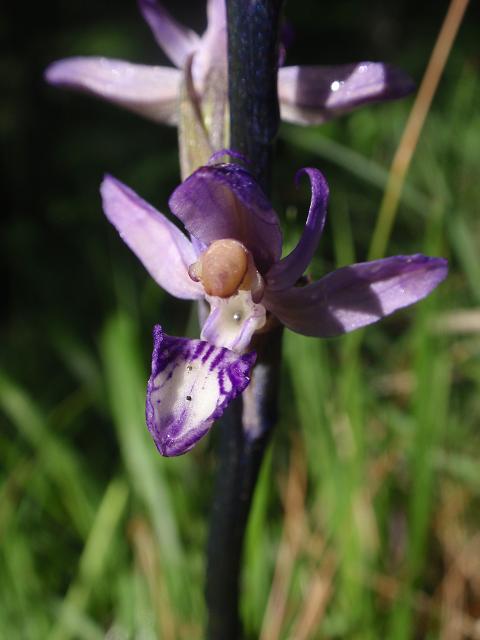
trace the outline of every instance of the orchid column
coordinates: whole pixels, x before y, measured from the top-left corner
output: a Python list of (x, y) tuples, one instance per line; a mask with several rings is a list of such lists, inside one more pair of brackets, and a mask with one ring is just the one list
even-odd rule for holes
[[(208, 548), (206, 595), (208, 611), (208, 640), (234, 640), (242, 634), (238, 613), (239, 585), (243, 540), (252, 498), (259, 470), (271, 431), (275, 423), (281, 339), (281, 325), (255, 338), (255, 346), (258, 356), (251, 383), (242, 398), (237, 398), (223, 417), (218, 472), (213, 506)], [(270, 190), (272, 150), (279, 123), (279, 111), (277, 87), (279, 22), (282, 0), (227, 0), (229, 104), (230, 112), (230, 147), (244, 155), (250, 162), (249, 168), (267, 194)]]

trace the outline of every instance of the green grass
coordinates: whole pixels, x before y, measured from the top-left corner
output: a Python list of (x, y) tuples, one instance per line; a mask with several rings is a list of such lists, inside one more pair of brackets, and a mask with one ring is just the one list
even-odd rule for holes
[[(282, 639), (307, 628), (309, 638), (370, 639), (437, 638), (453, 619), (463, 617), (464, 637), (474, 638), (472, 602), (480, 600), (478, 564), (457, 573), (457, 597), (447, 588), (464, 549), (478, 558), (480, 483), (480, 359), (480, 333), (437, 332), (435, 323), (445, 312), (478, 306), (480, 299), (479, 203), (480, 87), (475, 69), (455, 61), (457, 75), (451, 74), (429, 117), (409, 177), (388, 253), (422, 252), (450, 258), (451, 276), (430, 299), (360, 333), (324, 342), (286, 332), (280, 422), (260, 479), (247, 535), (242, 610), (251, 638), (259, 637), (283, 532), (291, 526), (285, 486), (295, 445), (306, 480), (302, 525), (291, 571), (283, 575), (286, 604), (282, 612)], [(51, 330), (48, 349), (57, 356), (53, 389), (47, 374), (33, 382), (14, 362), (16, 341), (9, 348), (0, 379), (0, 638), (63, 639), (132, 638), (201, 639), (205, 615), (203, 600), (204, 552), (215, 454), (214, 437), (183, 458), (166, 460), (157, 455), (144, 424), (144, 389), (148, 377), (151, 319), (166, 317), (169, 332), (183, 333), (188, 323), (185, 308), (156, 293), (140, 270), (130, 282), (116, 260), (125, 247), (112, 251), (111, 271), (100, 278), (116, 292), (115, 307), (107, 308), (98, 292), (98, 322), (93, 336)], [(326, 170), (332, 193), (328, 227), (312, 270), (317, 274), (366, 256), (391, 156), (406, 118), (407, 102), (368, 109), (319, 129), (284, 128), (281, 133), (289, 148), (286, 165), (314, 165)], [(308, 203), (306, 190), (299, 196), (279, 180), (276, 200), (286, 203), (297, 197), (298, 212), (286, 224), (288, 243), (299, 232)], [(107, 233), (93, 241), (100, 252)]]

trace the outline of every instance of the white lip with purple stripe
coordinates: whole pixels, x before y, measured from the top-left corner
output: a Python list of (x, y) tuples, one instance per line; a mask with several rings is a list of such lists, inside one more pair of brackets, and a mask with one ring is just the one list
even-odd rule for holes
[(162, 455), (169, 456), (185, 453), (208, 431), (215, 419), (221, 416), (227, 405), (239, 394), (243, 391), (250, 381), (250, 372), (256, 357), (254, 353), (239, 355), (226, 348), (218, 348), (204, 341), (172, 337), (164, 334), (159, 325), (154, 328), (154, 348), (152, 360), (152, 374), (148, 384), (146, 414), (148, 427), (157, 447)]

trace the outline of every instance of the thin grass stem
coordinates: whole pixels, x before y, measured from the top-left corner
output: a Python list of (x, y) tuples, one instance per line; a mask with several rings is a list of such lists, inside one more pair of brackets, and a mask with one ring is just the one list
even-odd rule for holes
[(420, 136), (444, 69), (470, 0), (451, 0), (450, 5), (435, 44), (417, 95), (392, 162), (387, 184), (381, 204), (369, 251), (369, 260), (384, 257), (398, 209), (400, 198), (411, 162)]

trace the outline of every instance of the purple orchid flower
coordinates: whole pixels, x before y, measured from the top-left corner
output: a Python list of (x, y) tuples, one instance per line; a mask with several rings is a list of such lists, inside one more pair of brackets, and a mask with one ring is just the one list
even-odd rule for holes
[[(196, 90), (200, 97), (207, 88), (209, 78), (213, 71), (223, 84), (222, 92), (227, 95), (227, 45), (225, 0), (207, 0), (208, 26), (202, 37), (181, 25), (155, 0), (139, 0), (140, 11), (150, 27), (157, 42), (176, 67), (148, 66), (100, 57), (74, 57), (55, 62), (47, 68), (46, 77), (50, 83), (88, 92), (138, 113), (157, 122), (176, 124), (178, 119), (178, 105), (184, 69), (193, 55), (192, 78)], [(318, 124), (365, 104), (399, 98), (413, 91), (415, 85), (404, 72), (387, 64), (375, 62), (361, 62), (336, 66), (287, 66), (279, 69), (278, 88), (281, 115), (284, 120), (301, 124)]]
[(397, 256), (341, 268), (314, 282), (299, 287), (318, 244), (325, 222), (329, 187), (320, 172), (312, 168), (301, 169), (296, 178), (307, 175), (311, 183), (312, 195), (304, 232), (298, 244), (290, 254), (282, 258), (282, 238), (277, 215), (264, 194), (248, 171), (236, 164), (212, 164), (198, 169), (173, 192), (169, 202), (171, 211), (183, 224), (191, 239), (129, 188), (108, 175), (104, 180), (101, 189), (105, 214), (159, 285), (178, 298), (204, 300), (210, 305), (210, 313), (202, 327), (200, 341), (166, 336), (159, 326), (155, 327), (151, 377), (148, 383), (146, 410), (148, 428), (160, 453), (167, 456), (184, 454), (207, 432), (232, 399), (242, 392), (249, 382), (256, 355), (249, 351), (253, 335), (279, 322), (292, 330), (308, 336), (327, 337), (343, 334), (372, 323), (427, 296), (447, 276), (447, 260), (419, 255)]

